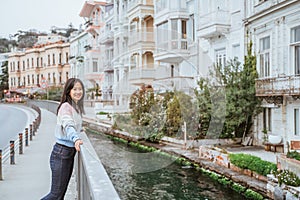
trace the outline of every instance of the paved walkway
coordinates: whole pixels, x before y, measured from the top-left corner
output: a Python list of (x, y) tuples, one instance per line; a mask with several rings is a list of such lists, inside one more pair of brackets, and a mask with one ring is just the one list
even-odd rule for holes
[[(0, 181), (0, 199), (7, 200), (38, 200), (49, 192), (51, 179), (51, 173), (49, 163), (49, 157), (55, 140), (54, 135), (54, 130), (56, 122), (56, 117), (54, 114), (42, 109), (42, 120), (39, 129), (36, 134), (30, 142), (28, 147), (24, 147), (24, 152), (21, 156), (17, 150), (16, 152), (15, 165), (10, 165), (8, 162), (3, 164), (3, 181)], [(68, 192), (65, 199), (68, 200), (74, 200), (75, 188), (74, 178), (72, 178)]]

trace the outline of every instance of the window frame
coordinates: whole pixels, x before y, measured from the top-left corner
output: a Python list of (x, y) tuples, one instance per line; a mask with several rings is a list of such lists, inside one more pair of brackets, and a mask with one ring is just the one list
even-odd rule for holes
[[(262, 77), (270, 77), (271, 75), (271, 39), (270, 35), (263, 37), (259, 39), (259, 57), (258, 55), (259, 63), (259, 76)], [(268, 39), (268, 44), (267, 48), (265, 42), (267, 38)]]

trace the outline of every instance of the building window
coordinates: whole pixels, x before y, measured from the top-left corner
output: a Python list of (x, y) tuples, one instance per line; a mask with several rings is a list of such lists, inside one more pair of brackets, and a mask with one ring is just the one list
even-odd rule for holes
[(39, 74), (36, 75), (37, 85), (40, 86), (39, 83), (40, 82), (39, 79)]
[(50, 55), (48, 55), (48, 66), (50, 66)]
[(157, 28), (157, 39), (158, 49), (156, 50), (161, 51), (163, 51), (167, 49), (168, 49), (168, 40), (169, 42), (168, 33), (168, 23), (166, 22), (163, 23), (158, 25)]
[(269, 37), (265, 37), (261, 39), (260, 40), (260, 50), (259, 54), (260, 72), (260, 77), (269, 77), (270, 75), (270, 37), (268, 36)]
[(178, 19), (172, 19), (171, 22), (171, 32), (172, 30), (171, 37), (171, 43), (172, 49), (178, 49)]
[(187, 31), (188, 39), (190, 43), (193, 42), (195, 42), (195, 25), (194, 14), (192, 14), (192, 16), (191, 14), (187, 23)]
[(59, 72), (59, 82), (61, 85), (62, 81), (62, 74), (63, 73)]
[(23, 71), (25, 71), (25, 61), (23, 61)]
[(29, 86), (30, 84), (30, 75), (27, 75), (27, 82)]
[(34, 67), (34, 58), (31, 59), (31, 64), (33, 65), (31, 65), (33, 69)]
[(51, 81), (50, 74), (51, 73), (48, 73), (48, 83), (51, 83), (50, 79)]
[(268, 131), (272, 131), (272, 112), (271, 108), (264, 108), (263, 111), (263, 129)]
[(34, 79), (34, 75), (32, 73), (32, 84), (33, 86), (35, 82)]
[(233, 45), (232, 48), (232, 55), (233, 59), (235, 59), (241, 62), (242, 60), (240, 58), (240, 53), (241, 55), (240, 50), (240, 46), (238, 43), (237, 45)]
[(93, 72), (97, 72), (98, 70), (98, 62), (97, 61), (93, 61)]
[(41, 59), (41, 67), (43, 67), (43, 57), (41, 57), (40, 61)]
[(39, 67), (39, 57), (37, 57), (37, 67)]
[(215, 51), (216, 57), (215, 64), (216, 62), (217, 66), (221, 67), (222, 70), (226, 65), (226, 50), (224, 47), (223, 49), (219, 49)]
[(27, 59), (27, 69), (29, 69), (29, 59)]
[(62, 55), (63, 54), (59, 53), (59, 64), (61, 64), (62, 60)]
[(294, 56), (291, 57), (294, 57), (294, 72), (297, 76), (298, 75), (300, 74), (300, 26), (294, 27), (296, 28), (291, 29), (291, 41), (292, 51), (294, 55)]
[(66, 56), (66, 63), (68, 63), (69, 56), (67, 51)]
[(55, 65), (55, 54), (53, 54), (53, 65)]
[(300, 126), (299, 122), (300, 118), (299, 120), (299, 108), (295, 109), (294, 110), (294, 135), (300, 135), (300, 131), (299, 129), (300, 127), (299, 124)]

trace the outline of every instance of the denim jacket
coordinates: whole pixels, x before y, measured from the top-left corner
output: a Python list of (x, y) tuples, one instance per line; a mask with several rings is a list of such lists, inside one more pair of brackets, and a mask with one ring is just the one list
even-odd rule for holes
[(76, 140), (80, 139), (80, 133), (82, 129), (82, 119), (80, 114), (76, 112), (76, 111), (68, 102), (64, 102), (61, 106), (58, 112), (57, 118), (57, 122), (55, 132), (56, 142), (63, 145), (70, 147), (74, 147), (74, 144)]

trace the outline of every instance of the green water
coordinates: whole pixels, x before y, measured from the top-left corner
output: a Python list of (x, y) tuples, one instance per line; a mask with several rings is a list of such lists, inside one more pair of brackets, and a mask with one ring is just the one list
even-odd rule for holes
[[(160, 163), (163, 165), (156, 170), (150, 170), (152, 165), (151, 161), (146, 161), (145, 159), (141, 159), (145, 154), (136, 149), (118, 142), (112, 141), (104, 135), (89, 134), (89, 137), (100, 159), (107, 171), (119, 195), (122, 200), (204, 200), (241, 200), (245, 198), (231, 189), (226, 187), (211, 179), (211, 178), (192, 168), (183, 167), (170, 160), (170, 162)], [(141, 166), (148, 166), (147, 172), (141, 173)], [(169, 159), (165, 157), (163, 158), (166, 162)], [(155, 164), (155, 169), (158, 167)], [(168, 165), (164, 167), (167, 163)]]

